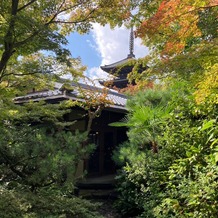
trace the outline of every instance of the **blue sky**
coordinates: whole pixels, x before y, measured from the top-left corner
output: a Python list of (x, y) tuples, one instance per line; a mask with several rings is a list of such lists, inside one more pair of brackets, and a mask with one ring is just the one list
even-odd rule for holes
[[(73, 57), (81, 57), (82, 63), (88, 67), (86, 74), (89, 77), (96, 80), (100, 79), (104, 79), (109, 76), (101, 70), (100, 65), (111, 64), (120, 60), (126, 58), (129, 53), (129, 40), (130, 30), (128, 30), (124, 27), (116, 28), (112, 31), (109, 26), (102, 27), (98, 24), (94, 24), (92, 29), (89, 34), (84, 35), (80, 35), (76, 33), (71, 34), (68, 38), (69, 42), (69, 48), (71, 52)], [(142, 45), (140, 39), (136, 38), (134, 42), (134, 53), (137, 59), (138, 58), (142, 57), (148, 54), (148, 49)]]
[(77, 33), (73, 33), (68, 37), (69, 43), (69, 48), (73, 57), (80, 57), (84, 65), (88, 66), (89, 69), (98, 66), (100, 66), (101, 62), (101, 58), (99, 54), (96, 50), (96, 44), (94, 39), (91, 33), (85, 35), (81, 35)]

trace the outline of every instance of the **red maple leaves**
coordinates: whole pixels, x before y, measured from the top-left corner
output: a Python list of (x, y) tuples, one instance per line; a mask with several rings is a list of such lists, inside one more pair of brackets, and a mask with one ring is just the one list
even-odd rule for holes
[(151, 44), (157, 43), (161, 51), (162, 57), (166, 57), (181, 53), (184, 49), (186, 42), (189, 38), (197, 37), (201, 37), (201, 32), (198, 26), (199, 16), (199, 12), (206, 9), (206, 8), (218, 6), (218, 0), (198, 0), (194, 1), (188, 0), (163, 0), (159, 5), (155, 14), (154, 14), (148, 19), (143, 21), (141, 25), (137, 31), (137, 35), (142, 38), (146, 38), (147, 37), (152, 40)]

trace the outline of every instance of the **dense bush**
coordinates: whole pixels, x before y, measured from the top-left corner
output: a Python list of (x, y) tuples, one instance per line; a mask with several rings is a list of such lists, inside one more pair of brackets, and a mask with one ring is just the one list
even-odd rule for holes
[[(117, 182), (117, 192), (119, 193), (119, 197), (115, 205), (118, 209), (123, 215), (134, 216), (142, 212), (143, 210), (143, 206), (141, 203), (144, 198), (144, 193), (141, 189), (145, 188), (144, 184), (146, 180), (145, 157), (145, 153), (140, 153), (142, 154), (137, 153), (137, 149), (134, 147), (130, 148), (128, 143), (124, 143), (120, 148), (114, 155), (114, 159), (121, 164), (126, 161), (127, 162), (119, 172), (116, 178)], [(134, 162), (129, 161), (130, 159), (133, 160), (134, 158)]]
[(17, 217), (79, 217), (98, 217), (96, 210), (97, 206), (89, 202), (74, 196), (74, 187), (77, 180), (76, 175), (77, 166), (80, 160), (93, 149), (93, 145), (87, 145), (84, 148), (82, 143), (87, 142), (87, 133), (85, 133), (67, 131), (67, 126), (56, 125), (51, 122), (34, 122), (30, 123), (11, 118), (7, 120), (2, 121), (0, 127), (0, 172), (1, 176), (0, 181), (0, 217), (6, 218)]
[(206, 101), (204, 105), (196, 105), (190, 100), (181, 106), (181, 103), (177, 109), (181, 112), (173, 114), (163, 135), (164, 143), (164, 147), (174, 147), (176, 159), (168, 169), (167, 174), (166, 188), (164, 192), (164, 198), (162, 199), (162, 203), (155, 208), (155, 213), (157, 217), (182, 217), (216, 217), (218, 209), (218, 196), (216, 191), (218, 187), (218, 170), (217, 163), (218, 159), (217, 155), (218, 141), (218, 133), (217, 118), (218, 114), (217, 105), (206, 104), (208, 103)]
[[(148, 101), (148, 93), (140, 94), (131, 100), (130, 111), (126, 125), (129, 126), (128, 137), (129, 135), (129, 141), (120, 147), (114, 156), (115, 160), (123, 166), (118, 177), (118, 189), (119, 197), (117, 206), (123, 214), (129, 213), (148, 218), (157, 217), (216, 217), (218, 209), (218, 196), (216, 191), (218, 187), (218, 176), (217, 171), (218, 151), (218, 131), (217, 120), (218, 114), (217, 105), (212, 103), (209, 98), (204, 104), (197, 105), (192, 95), (182, 83), (180, 86), (173, 87), (174, 93), (170, 91), (171, 98), (167, 97), (169, 92), (162, 91), (163, 98), (159, 95), (159, 103), (146, 104), (145, 97)], [(157, 148), (155, 151), (152, 146), (152, 141), (155, 141)], [(155, 89), (153, 92), (153, 100), (157, 95)]]
[(81, 149), (82, 143), (86, 140), (87, 134), (85, 133), (73, 133), (69, 131), (58, 131), (48, 125), (46, 127), (32, 126), (25, 124), (14, 125), (10, 122), (1, 126), (0, 137), (0, 150), (1, 154), (0, 161), (1, 162), (0, 171), (2, 176), (1, 183), (13, 187), (17, 184), (21, 184), (34, 191), (42, 187), (51, 186), (55, 186), (62, 189), (69, 187), (72, 191), (75, 180), (75, 175), (78, 163), (83, 157), (94, 146), (89, 146)]
[(130, 113), (129, 114), (127, 123), (116, 123), (112, 125), (125, 125), (129, 127), (128, 135), (129, 141), (122, 145), (120, 147), (114, 154), (114, 158), (117, 163), (123, 165), (122, 169), (117, 177), (118, 189), (119, 197), (116, 206), (123, 214), (134, 215), (139, 214), (146, 210), (146, 217), (153, 217), (151, 209), (160, 202), (158, 195), (159, 196), (162, 186), (159, 182), (163, 176), (163, 172), (170, 163), (168, 154), (164, 151), (160, 150), (159, 138), (158, 138), (162, 131), (161, 127), (165, 125), (165, 121), (168, 117), (171, 107), (169, 104), (171, 90), (162, 91), (156, 90), (149, 90), (146, 92), (142, 92), (132, 98), (128, 105)]
[(96, 208), (100, 205), (90, 203), (90, 202), (80, 198), (71, 196), (66, 196), (59, 192), (50, 190), (42, 190), (36, 194), (28, 191), (20, 190), (8, 190), (2, 187), (1, 186), (0, 193), (0, 217), (5, 218), (19, 217), (34, 218), (48, 217), (57, 218), (64, 218), (64, 217), (68, 218), (72, 217), (73, 218), (91, 218), (102, 217), (96, 212)]

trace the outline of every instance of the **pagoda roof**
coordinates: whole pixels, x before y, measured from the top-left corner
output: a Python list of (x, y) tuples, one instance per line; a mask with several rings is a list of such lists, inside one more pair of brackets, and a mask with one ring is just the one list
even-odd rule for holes
[(104, 71), (108, 73), (114, 74), (116, 69), (127, 63), (132, 60), (136, 60), (134, 58), (134, 56), (128, 55), (128, 57), (119, 61), (108, 65), (100, 66), (100, 68)]

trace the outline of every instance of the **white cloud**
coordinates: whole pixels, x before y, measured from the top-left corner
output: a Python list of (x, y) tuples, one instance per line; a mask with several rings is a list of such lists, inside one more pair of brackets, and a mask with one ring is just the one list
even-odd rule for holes
[(108, 74), (100, 69), (99, 67), (94, 67), (90, 69), (86, 72), (85, 71), (85, 76), (90, 77), (91, 74), (92, 76), (92, 80), (104, 80), (108, 79)]
[[(92, 34), (94, 39), (96, 43), (96, 49), (98, 53), (99, 53), (102, 60), (101, 65), (110, 64), (121, 60), (125, 58), (126, 58), (129, 53), (129, 46), (130, 30), (126, 29), (124, 26), (117, 28), (113, 30), (110, 29), (109, 25), (103, 26), (105, 27), (98, 25), (100, 24), (94, 24), (93, 27)], [(134, 53), (137, 59), (144, 56), (148, 54), (148, 49), (144, 46), (141, 43), (140, 39), (136, 38), (134, 41)]]
[[(110, 25), (103, 26), (105, 27), (98, 25), (100, 24), (93, 24), (92, 36), (95, 43), (95, 45), (94, 45), (89, 42), (90, 46), (94, 46), (101, 59), (101, 65), (105, 65), (114, 63), (123, 59), (126, 58), (129, 53), (129, 46), (130, 30), (126, 29), (124, 26), (111, 30), (109, 26)], [(103, 80), (108, 79), (109, 75), (103, 71), (98, 67), (96, 67), (88, 70), (86, 73), (87, 76), (93, 78), (91, 79), (99, 80), (97, 79)], [(138, 58), (143, 57), (147, 55), (148, 53), (148, 48), (142, 45), (140, 40), (141, 39), (137, 38), (134, 41), (134, 53), (137, 59)]]

